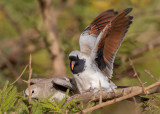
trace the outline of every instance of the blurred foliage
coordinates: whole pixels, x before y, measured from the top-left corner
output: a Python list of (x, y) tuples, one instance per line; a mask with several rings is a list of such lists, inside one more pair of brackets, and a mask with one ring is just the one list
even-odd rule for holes
[[(129, 64), (126, 58), (130, 57), (131, 52), (135, 49), (144, 45), (159, 37), (160, 37), (160, 6), (159, 8), (160, 0), (86, 0), (75, 0), (75, 3), (70, 7), (62, 11), (57, 19), (57, 23), (59, 39), (61, 48), (65, 55), (64, 55), (66, 63), (67, 71), (67, 76), (72, 76), (71, 72), (70, 72), (68, 56), (71, 51), (79, 49), (79, 36), (86, 26), (100, 13), (105, 10), (112, 9), (119, 12), (125, 9), (132, 6), (133, 10), (130, 14), (134, 16), (133, 22), (126, 36), (116, 57), (115, 63), (114, 76), (113, 81), (118, 85), (139, 85), (139, 82), (134, 78), (128, 78), (127, 75), (117, 80), (115, 77), (118, 74), (123, 74), (124, 70), (125, 72), (129, 66)], [(12, 18), (16, 21), (23, 32), (25, 32), (31, 29), (39, 28), (42, 32), (43, 30), (42, 35), (39, 40), (43, 43), (43, 34), (45, 34), (44, 27), (37, 0), (1, 0), (7, 11)], [(146, 85), (148, 85), (154, 82), (144, 71), (146, 69), (150, 70), (151, 73), (158, 78), (160, 78), (160, 59), (159, 54), (160, 47), (158, 46), (152, 50), (143, 54), (140, 56), (133, 59), (136, 69), (140, 77), (143, 82), (147, 82)], [(50, 71), (52, 70), (51, 65), (51, 59), (49, 54), (45, 48), (32, 53), (33, 60), (32, 61), (33, 73), (33, 77), (51, 77)], [(12, 42), (20, 40), (20, 35), (15, 29), (5, 16), (3, 12), (0, 9), (0, 42), (7, 40)], [(0, 87), (2, 87), (6, 80), (13, 81), (15, 79), (9, 69), (0, 69)], [(23, 60), (22, 64), (16, 64), (15, 68), (18, 68), (19, 74), (28, 62), (28, 55), (23, 55), (21, 59)], [(53, 0), (53, 9), (58, 10), (59, 5), (66, 3), (69, 0)], [(3, 53), (7, 55), (11, 52), (11, 47), (8, 49), (2, 49)], [(23, 79), (26, 79), (28, 76), (28, 72), (24, 74)], [(23, 90), (26, 86), (25, 85), (18, 88), (19, 90)], [(113, 109), (120, 105), (112, 105), (112, 109)], [(36, 45), (36, 42), (32, 43)], [(17, 90), (12, 89), (16, 92)]]
[(17, 90), (16, 87), (10, 86), (8, 86), (9, 82), (8, 81), (4, 84), (6, 85), (2, 88), (4, 89), (0, 89), (0, 114), (2, 114), (6, 112), (6, 110), (9, 114), (10, 113), (16, 110), (19, 105), (19, 103), (21, 99), (21, 96), (18, 92), (17, 94)]
[(43, 113), (47, 114), (54, 113), (59, 114), (63, 114), (67, 112), (68, 113), (75, 113), (86, 108), (92, 107), (94, 103), (90, 103), (86, 105), (83, 105), (83, 104), (80, 100), (76, 99), (78, 100), (73, 99), (69, 101), (67, 101), (68, 99), (67, 94), (68, 96), (69, 91), (68, 89), (65, 96), (61, 101), (57, 101), (57, 99), (53, 98), (52, 100), (51, 97), (52, 97), (54, 93), (49, 96), (46, 98), (39, 100), (34, 100), (36, 99), (31, 100), (31, 104), (29, 105), (28, 98), (24, 98), (26, 97), (22, 96), (22, 93), (17, 92), (17, 90), (15, 86), (11, 85), (10, 86), (8, 80), (3, 88), (4, 89), (0, 89), (0, 114), (9, 113), (9, 114), (13, 112), (17, 114), (24, 114), (29, 113), (29, 108), (27, 108), (31, 105), (31, 113), (36, 114), (43, 114)]

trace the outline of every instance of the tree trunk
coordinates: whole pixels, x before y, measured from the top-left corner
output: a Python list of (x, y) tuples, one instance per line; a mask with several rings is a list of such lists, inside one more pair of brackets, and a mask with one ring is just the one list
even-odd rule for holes
[(46, 28), (48, 37), (45, 38), (49, 38), (44, 40), (49, 41), (48, 50), (51, 55), (52, 59), (52, 66), (54, 70), (54, 75), (63, 76), (65, 75), (66, 71), (65, 65), (63, 52), (60, 49), (58, 38), (57, 27), (57, 16), (54, 10), (53, 11), (52, 0), (38, 0), (39, 2), (40, 7), (42, 16), (43, 16), (44, 23)]

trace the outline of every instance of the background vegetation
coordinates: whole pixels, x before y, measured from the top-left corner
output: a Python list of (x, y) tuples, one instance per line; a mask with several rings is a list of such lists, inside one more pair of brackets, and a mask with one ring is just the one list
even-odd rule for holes
[[(50, 35), (49, 30), (46, 25), (45, 20), (40, 2), (41, 0), (28, 0), (24, 1), (20, 0), (1, 0), (0, 3), (0, 88), (3, 88), (6, 80), (13, 81), (18, 77), (22, 70), (28, 62), (29, 54), (30, 52), (32, 55), (32, 59), (33, 77), (42, 77), (46, 78), (56, 76), (72, 76), (69, 67), (69, 63), (68, 56), (71, 51), (80, 49), (78, 44), (79, 36), (84, 29), (97, 15), (105, 10), (112, 9), (119, 12), (129, 7), (133, 8), (131, 15), (134, 15), (133, 23), (130, 28), (120, 49), (116, 57), (114, 73), (114, 77), (113, 81), (118, 85), (139, 85), (139, 82), (133, 76), (133, 72), (128, 62), (128, 58), (132, 58), (133, 61), (141, 79), (146, 85), (153, 83), (153, 79), (149, 78), (143, 70), (148, 69), (152, 74), (158, 78), (160, 78), (160, 48), (159, 44), (155, 45), (149, 45), (153, 42), (158, 42), (160, 38), (160, 6), (159, 8), (160, 0), (86, 0), (52, 0), (53, 15), (55, 22), (53, 28), (53, 32), (58, 40), (59, 51), (58, 53), (63, 55), (62, 60), (66, 65), (54, 63), (55, 59), (53, 58), (56, 56), (54, 52), (55, 48), (50, 48), (53, 42)], [(133, 111), (135, 104), (127, 101), (125, 101), (107, 107), (99, 110), (94, 113), (109, 112), (114, 114), (117, 113), (127, 113), (126, 109), (129, 111)], [(19, 92), (25, 89), (26, 85), (20, 80), (16, 85)], [(134, 54), (135, 50), (139, 50), (146, 45), (146, 51), (142, 52), (138, 55)], [(26, 72), (22, 78), (27, 80), (28, 76), (28, 72)], [(60, 69), (61, 72), (57, 72)], [(58, 68), (55, 68), (56, 65)]]

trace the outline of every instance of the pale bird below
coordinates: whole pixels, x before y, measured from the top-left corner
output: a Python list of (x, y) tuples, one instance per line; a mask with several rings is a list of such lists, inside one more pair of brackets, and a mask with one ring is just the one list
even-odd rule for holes
[[(54, 78), (47, 79), (39, 78), (31, 79), (31, 98), (36, 99), (40, 99), (45, 98), (52, 94), (54, 95), (50, 98), (52, 99), (55, 98), (59, 101), (63, 99), (65, 96), (67, 89), (70, 89), (70, 91), (68, 95), (69, 98), (72, 94), (72, 93), (76, 93), (77, 91), (77, 87), (74, 79), (73, 78), (65, 77), (56, 77)], [(25, 91), (25, 93), (28, 97), (29, 96), (29, 92), (28, 87)]]

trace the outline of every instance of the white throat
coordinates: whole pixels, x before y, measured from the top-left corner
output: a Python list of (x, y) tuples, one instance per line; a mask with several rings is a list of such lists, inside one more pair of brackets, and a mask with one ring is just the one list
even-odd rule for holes
[(75, 80), (76, 78), (77, 85), (79, 89), (80, 93), (81, 93), (90, 89), (92, 89), (99, 90), (100, 86), (99, 85), (99, 81), (101, 84), (102, 89), (103, 89), (109, 92), (110, 91), (112, 91), (111, 87), (112, 88), (114, 88), (112, 89), (116, 88), (115, 84), (112, 83), (112, 85), (109, 81), (108, 77), (103, 75), (103, 74), (96, 65), (91, 59), (91, 58), (84, 55), (85, 56), (81, 56), (86, 59), (85, 68), (86, 69), (82, 72), (78, 74), (74, 74)]

